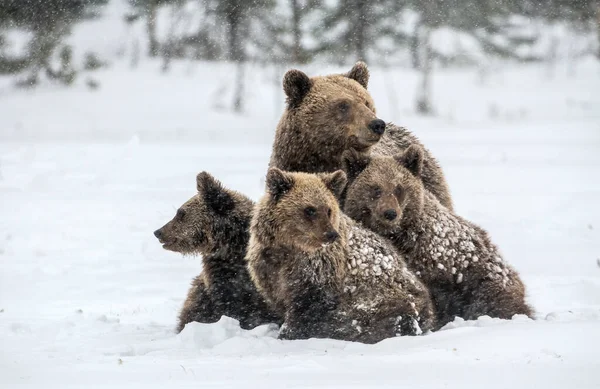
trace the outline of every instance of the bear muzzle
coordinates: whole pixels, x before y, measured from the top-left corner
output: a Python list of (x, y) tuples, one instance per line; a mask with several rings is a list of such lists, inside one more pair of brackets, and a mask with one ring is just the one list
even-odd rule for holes
[(392, 221), (396, 219), (398, 215), (398, 213), (393, 209), (389, 209), (383, 212), (383, 214), (384, 218), (390, 221)]
[(169, 239), (165, 233), (164, 231), (164, 227), (154, 231), (154, 235), (159, 241), (162, 245), (164, 249), (171, 251), (178, 251), (174, 249), (175, 243), (177, 243), (177, 239)]
[(333, 230), (326, 232), (324, 235), (325, 242), (328, 244), (334, 243), (339, 237), (339, 233), (337, 231)]
[(157, 230), (153, 233), (155, 237), (159, 240), (159, 242), (163, 243), (163, 239), (164, 234), (162, 228)]
[(374, 133), (379, 136), (381, 136), (385, 133), (386, 124), (383, 120), (379, 119), (374, 119), (368, 124), (368, 128)]

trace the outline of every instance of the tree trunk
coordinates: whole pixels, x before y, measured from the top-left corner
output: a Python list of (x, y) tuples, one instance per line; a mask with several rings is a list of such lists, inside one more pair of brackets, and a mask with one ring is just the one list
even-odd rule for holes
[(147, 18), (147, 29), (149, 41), (149, 56), (154, 57), (158, 56), (159, 52), (159, 44), (156, 35), (156, 24), (157, 14), (158, 8), (156, 0), (152, 0), (149, 2), (149, 6)]
[(419, 32), (421, 23), (422, 22), (418, 21), (415, 26), (414, 32), (410, 42), (410, 49), (412, 64), (413, 69), (419, 69), (421, 65), (419, 47)]
[(366, 46), (366, 34), (367, 24), (369, 19), (367, 14), (368, 12), (368, 5), (367, 1), (363, 0), (359, 0), (356, 4), (356, 11), (357, 19), (355, 29), (355, 44), (357, 59), (358, 60), (366, 61), (365, 44)]
[(132, 44), (131, 55), (130, 67), (134, 69), (138, 67), (140, 59), (140, 45), (139, 41), (136, 37)]
[(560, 42), (557, 36), (553, 35), (550, 40), (546, 62), (547, 60), (547, 66), (546, 75), (548, 79), (553, 79), (558, 60), (558, 51)]
[(245, 58), (240, 31), (242, 19), (242, 15), (238, 12), (230, 12), (227, 16), (229, 40), (229, 50), (230, 60), (236, 63), (236, 68), (237, 66), (233, 106), (233, 111), (240, 114), (243, 110), (244, 81), (244, 62)]
[(600, 61), (600, 1), (596, 1), (596, 20), (597, 38), (597, 42), (598, 46), (597, 47), (597, 56)]
[(243, 54), (241, 48), (239, 32), (240, 28), (241, 20), (241, 15), (238, 15), (237, 12), (231, 12), (226, 16), (228, 25), (228, 37), (229, 55), (229, 59), (234, 62), (239, 62), (243, 60)]
[(62, 21), (57, 21), (52, 25), (48, 25), (37, 28), (30, 43), (29, 50), (30, 63), (29, 74), (24, 81), (18, 83), (24, 86), (34, 86), (37, 82), (40, 71), (49, 68), (49, 61), (54, 51), (67, 30), (67, 26), (63, 25)]
[(301, 48), (301, 31), (300, 27), (301, 11), (300, 6), (298, 0), (291, 0), (292, 14), (292, 28), (293, 38), (292, 59), (291, 57), (292, 62), (297, 64), (303, 62)]
[(182, 24), (183, 14), (183, 10), (182, 3), (176, 3), (173, 7), (171, 11), (171, 17), (170, 24), (165, 46), (162, 51), (163, 61), (162, 72), (168, 72), (170, 68), (172, 58), (175, 54), (175, 30), (178, 26)]
[(237, 67), (234, 97), (233, 108), (234, 112), (239, 113), (243, 113), (244, 104), (244, 100), (243, 98), (244, 94), (245, 72), (245, 63), (242, 61), (237, 62)]
[(424, 24), (422, 24), (418, 35), (419, 39), (421, 70), (421, 80), (417, 94), (416, 109), (418, 113), (427, 115), (432, 113), (431, 98), (431, 86), (432, 60), (430, 40), (431, 27)]

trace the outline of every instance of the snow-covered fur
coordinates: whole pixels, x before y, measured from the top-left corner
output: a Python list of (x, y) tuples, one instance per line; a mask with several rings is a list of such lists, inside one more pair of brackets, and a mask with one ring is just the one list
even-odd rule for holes
[[(401, 335), (418, 335), (425, 331), (432, 329), (434, 325), (434, 316), (432, 303), (429, 297), (429, 293), (421, 282), (407, 267), (402, 258), (393, 247), (390, 242), (355, 222), (347, 216), (343, 215), (344, 222), (350, 227), (347, 238), (348, 252), (346, 263), (348, 271), (344, 280), (344, 290), (346, 297), (351, 303), (351, 315), (379, 318), (394, 312), (399, 312), (395, 322), (392, 322), (394, 316), (388, 317), (389, 331), (395, 331)], [(392, 309), (386, 314), (386, 304)], [(382, 319), (374, 319), (374, 321), (381, 320), (380, 324), (384, 323)]]
[(257, 205), (250, 230), (251, 235), (247, 258), (251, 276), (259, 290), (285, 320), (279, 337), (286, 339), (323, 337), (372, 343), (398, 335), (416, 335), (433, 328), (433, 310), (428, 291), (415, 275), (410, 272), (390, 242), (356, 223), (341, 212), (334, 194), (339, 195), (347, 181), (342, 171), (330, 174), (287, 173), (274, 168), (269, 170), (267, 181), (268, 192)]
[(510, 318), (515, 314), (533, 315), (531, 309), (525, 302), (525, 288), (516, 271), (507, 264), (484, 230), (448, 210), (429, 192), (425, 190), (420, 179), (423, 161), (422, 149), (412, 145), (404, 153), (394, 157), (371, 157), (352, 151), (344, 153), (344, 163), (352, 181), (348, 184), (344, 210), (349, 216), (391, 240), (406, 260), (410, 269), (415, 272), (430, 290), (438, 315), (438, 324), (443, 325), (458, 316), (468, 320), (484, 315), (502, 318)]
[(210, 323), (217, 322), (223, 314), (238, 320), (242, 328), (250, 329), (262, 324), (282, 322), (273, 312), (256, 289), (249, 276), (244, 258), (249, 238), (248, 229), (252, 214), (253, 202), (242, 194), (225, 188), (208, 173), (202, 172), (197, 177), (197, 187), (198, 193), (179, 208), (175, 217), (154, 233), (165, 249), (185, 254), (199, 254), (203, 256), (203, 271), (193, 280), (179, 317), (177, 332), (181, 331), (187, 323), (194, 322)]

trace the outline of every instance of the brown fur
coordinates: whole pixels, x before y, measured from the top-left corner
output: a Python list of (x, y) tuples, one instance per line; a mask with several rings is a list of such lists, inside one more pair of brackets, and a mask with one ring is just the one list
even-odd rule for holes
[(423, 151), (417, 146), (411, 146), (402, 154), (392, 157), (370, 157), (350, 150), (343, 155), (344, 163), (353, 180), (348, 186), (344, 209), (349, 216), (391, 240), (406, 259), (409, 267), (416, 272), (431, 291), (438, 314), (439, 325), (443, 325), (459, 316), (465, 319), (474, 319), (483, 315), (509, 319), (515, 314), (532, 315), (532, 311), (525, 301), (525, 288), (516, 271), (504, 262), (497, 248), (491, 241), (486, 231), (453, 213), (441, 204), (432, 194), (425, 190), (420, 177), (423, 170)]
[(281, 321), (269, 308), (252, 283), (244, 259), (249, 238), (248, 228), (252, 215), (253, 202), (242, 194), (223, 188), (221, 184), (206, 172), (198, 174), (197, 181), (198, 193), (179, 208), (175, 217), (154, 233), (165, 249), (185, 254), (199, 254), (203, 256), (203, 269), (201, 274), (194, 279), (179, 317), (177, 332), (181, 331), (187, 323), (194, 321), (205, 323), (217, 322), (223, 314), (239, 320), (242, 328), (250, 329), (262, 324)]
[[(344, 151), (351, 148), (377, 155), (391, 156), (402, 151), (412, 144), (421, 145), (420, 141), (406, 129), (390, 123), (387, 124), (383, 136), (376, 133), (368, 127), (377, 118), (373, 100), (366, 88), (370, 77), (365, 63), (359, 62), (347, 74), (310, 77), (298, 70), (289, 70), (284, 77), (283, 84), (288, 103), (277, 127), (270, 164), (283, 170), (314, 173), (325, 172), (332, 172), (341, 168), (341, 156)], [(453, 206), (449, 189), (439, 163), (425, 148), (424, 170), (422, 177), (425, 187), (439, 199), (441, 203), (451, 210)]]
[(251, 235), (247, 258), (251, 276), (259, 290), (285, 320), (279, 337), (286, 339), (324, 337), (373, 343), (398, 334), (417, 334), (433, 327), (433, 311), (428, 292), (415, 276), (407, 270), (399, 256), (390, 244), (375, 234), (359, 226), (341, 212), (335, 196), (340, 194), (346, 184), (346, 176), (340, 171), (330, 174), (287, 173), (274, 168), (269, 170), (267, 181), (268, 192), (257, 205), (250, 229)]

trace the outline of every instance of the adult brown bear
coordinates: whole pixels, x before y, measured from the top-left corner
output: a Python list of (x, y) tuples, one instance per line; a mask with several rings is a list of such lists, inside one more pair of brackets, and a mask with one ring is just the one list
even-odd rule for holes
[(342, 167), (341, 161), (342, 153), (350, 147), (362, 152), (370, 152), (376, 155), (391, 156), (400, 153), (413, 143), (424, 149), (424, 159), (422, 177), (425, 188), (433, 194), (443, 205), (452, 211), (453, 205), (448, 186), (441, 168), (438, 162), (413, 134), (406, 129), (383, 121), (377, 117), (373, 100), (367, 89), (369, 74), (366, 64), (358, 61), (348, 73), (310, 77), (298, 70), (290, 70), (284, 75), (283, 86), (287, 99), (287, 104), (277, 128), (269, 167), (276, 167), (286, 171), (316, 173), (336, 171)]

